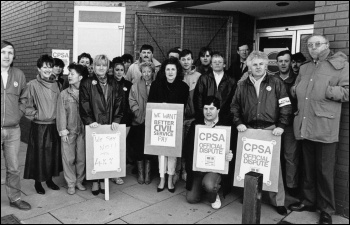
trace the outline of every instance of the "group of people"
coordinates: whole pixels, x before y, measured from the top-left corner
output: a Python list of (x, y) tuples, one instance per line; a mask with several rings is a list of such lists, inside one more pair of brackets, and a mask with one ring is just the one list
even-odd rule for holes
[[(14, 45), (6, 41), (1, 42), (2, 93), (1, 140), (7, 167), (6, 190), (11, 206), (24, 210), (32, 208), (28, 203), (20, 199), (20, 181), (17, 157), (19, 149), (20, 135), (19, 120), (23, 115), (32, 120), (26, 159), (24, 179), (34, 179), (37, 193), (46, 194), (41, 182), (45, 181), (48, 187), (54, 190), (60, 189), (51, 179), (63, 170), (69, 194), (75, 194), (75, 189), (86, 190), (83, 184), (85, 176), (85, 126), (95, 128), (101, 125), (110, 125), (112, 130), (118, 130), (121, 123), (127, 126), (127, 156), (136, 162), (138, 184), (151, 184), (151, 176), (153, 157), (144, 153), (146, 107), (148, 102), (184, 104), (184, 120), (182, 158), (165, 157), (165, 171), (168, 176), (161, 176), (157, 191), (162, 192), (167, 184), (169, 192), (174, 193), (176, 182), (181, 178), (186, 181), (186, 198), (189, 203), (197, 203), (201, 201), (203, 190), (207, 192), (209, 201), (214, 209), (222, 207), (218, 192), (222, 186), (224, 196), (231, 190), (233, 171), (231, 162), (229, 175), (192, 171), (195, 136), (195, 126), (201, 124), (213, 129), (216, 125), (230, 126), (232, 130), (230, 150), (225, 159), (234, 163), (237, 133), (250, 129), (271, 130), (273, 135), (282, 136), (281, 163), (278, 192), (269, 192), (270, 201), (280, 215), (288, 214), (285, 205), (285, 186), (290, 194), (302, 199), (289, 207), (294, 211), (321, 211), (320, 223), (332, 223), (331, 215), (335, 212), (334, 183), (335, 151), (339, 136), (341, 102), (349, 102), (349, 66), (346, 55), (340, 52), (334, 54), (330, 51), (328, 38), (315, 34), (306, 42), (312, 60), (308, 62), (301, 53), (292, 54), (288, 50), (279, 52), (276, 59), (279, 70), (278, 74), (270, 74), (267, 68), (269, 59), (264, 52), (252, 51), (246, 42), (237, 46), (238, 60), (226, 71), (225, 56), (206, 47), (201, 48), (196, 64), (191, 50), (175, 48), (169, 50), (168, 57), (161, 63), (153, 57), (154, 48), (149, 45), (143, 45), (140, 50), (140, 57), (134, 62), (129, 54), (109, 60), (105, 54), (97, 55), (93, 60), (87, 52), (80, 55), (77, 63), (70, 63), (68, 79), (62, 79), (62, 62), (45, 54), (37, 60), (38, 77), (27, 84), (23, 72), (11, 65), (15, 55)], [(92, 194), (104, 193), (104, 182), (94, 179), (92, 186)], [(122, 178), (113, 178), (118, 185), (123, 183)], [(302, 181), (298, 180), (303, 166)], [(302, 196), (297, 195), (301, 190)]]

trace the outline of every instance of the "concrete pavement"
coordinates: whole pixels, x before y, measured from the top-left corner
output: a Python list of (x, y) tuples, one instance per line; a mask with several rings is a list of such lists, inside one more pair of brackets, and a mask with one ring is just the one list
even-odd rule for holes
[[(187, 204), (185, 196), (186, 192), (185, 187), (183, 180), (176, 185), (176, 192), (173, 194), (165, 190), (159, 193), (156, 190), (159, 178), (153, 180), (150, 185), (138, 185), (135, 175), (131, 175), (131, 166), (127, 165), (127, 177), (123, 178), (125, 182), (122, 186), (110, 182), (110, 201), (104, 201), (104, 195), (93, 196), (91, 193), (91, 182), (86, 183), (87, 191), (77, 191), (75, 195), (68, 195), (66, 184), (62, 175), (54, 179), (55, 183), (61, 187), (61, 190), (55, 191), (48, 189), (44, 183), (43, 186), (46, 191), (46, 195), (40, 195), (35, 192), (33, 180), (24, 180), (23, 175), (27, 145), (21, 142), (20, 162), (21, 168), (22, 199), (28, 202), (32, 205), (32, 210), (28, 211), (21, 211), (9, 206), (3, 181), (5, 177), (5, 166), (3, 157), (1, 154), (1, 216), (13, 214), (20, 219), (23, 223), (30, 224), (93, 223), (124, 224), (143, 223), (141, 224), (150, 223), (163, 224), (173, 223), (177, 224), (188, 223), (210, 224), (215, 223), (224, 223), (241, 224), (242, 206), (241, 202), (242, 191), (238, 189), (230, 194), (223, 199), (221, 195), (222, 205), (221, 209), (217, 210), (212, 209), (209, 202), (205, 201), (195, 205)], [(285, 217), (278, 214), (272, 206), (262, 203), (261, 223), (265, 224), (269, 223), (276, 224), (280, 222), (293, 223), (302, 223), (315, 224), (318, 219), (318, 213), (290, 213)], [(348, 224), (349, 220), (339, 216), (333, 216), (334, 223), (344, 224)], [(288, 196), (286, 205), (296, 200)]]

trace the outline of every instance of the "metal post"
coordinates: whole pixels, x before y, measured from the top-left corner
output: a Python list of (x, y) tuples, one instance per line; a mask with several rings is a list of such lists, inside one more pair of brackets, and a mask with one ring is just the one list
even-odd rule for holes
[(242, 215), (242, 224), (260, 224), (261, 208), (262, 182), (263, 184), (263, 175), (259, 173), (254, 172), (250, 172), (245, 175), (244, 186), (244, 197)]

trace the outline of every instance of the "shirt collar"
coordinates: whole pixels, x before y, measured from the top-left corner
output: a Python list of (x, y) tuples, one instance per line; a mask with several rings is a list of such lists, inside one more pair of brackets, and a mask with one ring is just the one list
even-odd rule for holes
[(8, 68), (7, 68), (3, 71), (0, 73), (8, 73), (8, 72), (10, 68), (9, 66)]
[(212, 122), (205, 120), (207, 119), (204, 119), (205, 125), (208, 126), (215, 127), (219, 120), (219, 117), (218, 117), (213, 121)]
[(224, 75), (224, 71), (222, 71), (219, 73), (218, 73), (214, 71), (213, 72), (215, 77), (218, 76), (223, 76)]
[(266, 77), (267, 73), (266, 71), (265, 74), (258, 80), (256, 80), (252, 74), (249, 74), (249, 77), (252, 83), (255, 84), (257, 82), (261, 81)]

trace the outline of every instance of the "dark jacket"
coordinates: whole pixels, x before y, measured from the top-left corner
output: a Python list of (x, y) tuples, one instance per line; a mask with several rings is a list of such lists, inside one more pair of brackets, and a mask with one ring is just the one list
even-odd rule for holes
[(203, 112), (204, 103), (206, 98), (210, 96), (216, 96), (220, 101), (220, 110), (219, 117), (223, 124), (231, 126), (232, 120), (232, 116), (230, 113), (230, 105), (236, 89), (236, 82), (233, 78), (229, 77), (227, 73), (225, 72), (223, 77), (220, 83), (218, 89), (216, 83), (215, 78), (213, 73), (209, 73), (208, 75), (203, 75), (198, 79), (194, 94), (193, 101), (195, 109), (196, 116), (196, 120), (200, 121), (204, 119)]
[(116, 80), (118, 85), (119, 85), (121, 90), (124, 92), (125, 97), (124, 104), (125, 102), (124, 108), (123, 117), (121, 121), (121, 124), (126, 124), (126, 127), (130, 127), (131, 126), (132, 118), (132, 113), (130, 108), (128, 99), (132, 84), (130, 81), (125, 80), (125, 78), (123, 78), (119, 81)]
[[(187, 136), (185, 137), (184, 146), (183, 150), (182, 155), (186, 162), (186, 167), (185, 167), (187, 175), (186, 184), (186, 188), (189, 192), (192, 188), (193, 180), (194, 176), (193, 169), (194, 145), (195, 145), (195, 129), (196, 125), (205, 125), (204, 120), (204, 119), (200, 121), (193, 121)], [(229, 173), (227, 175), (221, 174), (222, 178), (221, 185), (223, 189), (223, 192), (224, 196), (230, 192), (233, 181), (234, 163), (235, 158), (234, 157), (230, 163), (229, 169)], [(223, 126), (225, 125), (220, 122), (220, 119), (216, 125), (217, 126)]]
[(229, 75), (235, 79), (237, 81), (239, 81), (242, 77), (244, 73), (248, 72), (248, 66), (245, 66), (244, 70), (242, 71), (240, 67), (241, 67), (241, 63), (240, 58), (239, 56), (238, 59), (235, 61), (233, 63), (230, 67), (228, 71)]
[(82, 80), (80, 85), (79, 92), (79, 107), (80, 115), (84, 125), (89, 125), (94, 122), (96, 122), (102, 125), (111, 124), (113, 122), (117, 123), (121, 123), (123, 115), (124, 109), (124, 103), (125, 97), (123, 91), (117, 83), (113, 77), (108, 77), (107, 80), (108, 89), (107, 98), (107, 102), (105, 99), (102, 88), (95, 74), (94, 76)]
[(200, 59), (198, 64), (196, 64), (196, 71), (200, 73), (202, 75), (207, 75), (213, 72), (212, 68), (209, 66), (210, 67), (205, 67), (201, 64)]
[(281, 79), (275, 76), (266, 75), (261, 82), (259, 98), (257, 96), (255, 88), (250, 78), (246, 79), (238, 84), (236, 93), (231, 104), (231, 111), (234, 115), (234, 121), (235, 126), (242, 124), (257, 129), (263, 129), (274, 125), (284, 129), (289, 123), (292, 112), (292, 107), (284, 85)]

